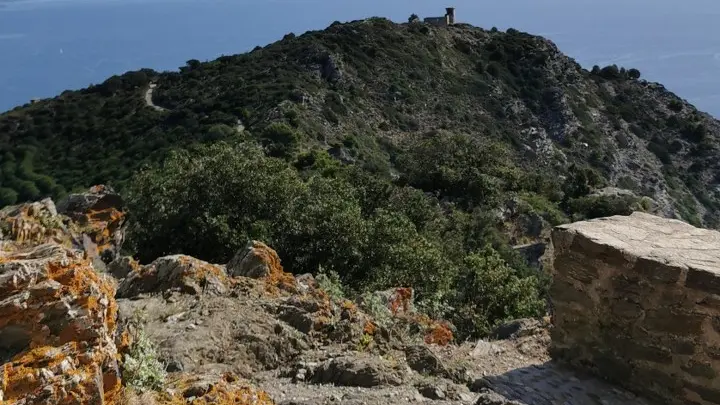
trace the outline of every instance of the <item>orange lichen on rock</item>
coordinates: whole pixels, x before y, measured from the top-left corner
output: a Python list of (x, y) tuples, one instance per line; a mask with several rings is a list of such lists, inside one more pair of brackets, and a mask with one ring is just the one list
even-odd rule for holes
[(395, 290), (389, 301), (390, 309), (393, 315), (396, 315), (402, 310), (403, 313), (408, 313), (411, 309), (411, 305), (414, 293), (413, 288), (400, 287)]
[(377, 327), (375, 323), (371, 321), (366, 321), (363, 328), (363, 334), (367, 335), (372, 336), (374, 335), (377, 329)]
[(6, 207), (0, 210), (0, 234), (4, 240), (14, 242), (19, 246), (30, 246), (45, 243), (55, 243), (69, 246), (70, 240), (69, 235), (65, 232), (62, 217), (58, 215), (54, 203), (49, 198), (38, 202), (26, 203), (15, 206)]
[(260, 241), (250, 241), (243, 249), (239, 250), (226, 266), (227, 274), (232, 277), (246, 277), (265, 280), (267, 292), (276, 293), (281, 290), (293, 293), (298, 292), (298, 284), (294, 276), (290, 273), (285, 272), (281, 264), (281, 260), (276, 251)]
[(82, 235), (87, 235), (97, 249), (98, 253), (102, 258), (106, 256), (113, 258), (118, 255), (120, 247), (124, 238), (122, 233), (126, 218), (123, 199), (110, 187), (102, 185), (92, 186), (87, 193), (70, 195), (58, 205), (58, 210), (73, 220), (75, 226), (71, 227), (76, 241), (82, 241)]
[(381, 294), (387, 297), (387, 307), (393, 317), (412, 324), (418, 325), (424, 332), (424, 339), (427, 344), (448, 345), (453, 339), (453, 334), (449, 324), (432, 319), (426, 315), (415, 312), (413, 306), (414, 292), (413, 288), (401, 287)]
[(146, 266), (141, 266), (135, 269), (127, 275), (118, 288), (117, 296), (121, 298), (132, 297), (144, 293), (154, 293), (164, 291), (173, 290), (196, 295), (204, 293), (221, 294), (226, 292), (230, 284), (227, 276), (221, 267), (186, 255), (175, 255), (160, 258)]
[[(120, 382), (115, 342), (117, 307), (114, 298), (114, 284), (96, 273), (88, 261), (83, 259), (81, 254), (56, 245), (42, 245), (30, 249), (14, 252), (11, 259), (0, 263), (0, 274), (4, 275), (0, 289), (0, 343), (4, 351), (9, 352), (10, 358), (2, 367), (2, 390), (4, 403), (21, 404), (47, 403), (52, 404), (113, 404), (120, 387)], [(0, 257), (9, 255), (0, 252)]]
[(453, 339), (453, 334), (449, 327), (444, 323), (437, 322), (433, 324), (427, 329), (424, 340), (428, 344), (436, 344), (442, 346), (448, 345)]
[(267, 393), (239, 380), (235, 375), (226, 374), (219, 378), (204, 376), (192, 376), (184, 374), (175, 380), (164, 393), (157, 394), (155, 400), (158, 405), (274, 405), (273, 399)]

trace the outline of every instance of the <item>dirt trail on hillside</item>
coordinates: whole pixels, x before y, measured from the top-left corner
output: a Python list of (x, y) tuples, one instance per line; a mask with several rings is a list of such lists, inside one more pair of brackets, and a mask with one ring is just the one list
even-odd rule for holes
[(163, 107), (157, 105), (153, 103), (152, 96), (154, 90), (157, 86), (157, 84), (155, 83), (150, 83), (150, 84), (145, 94), (145, 102), (147, 106), (151, 107), (157, 111), (167, 111), (167, 109)]

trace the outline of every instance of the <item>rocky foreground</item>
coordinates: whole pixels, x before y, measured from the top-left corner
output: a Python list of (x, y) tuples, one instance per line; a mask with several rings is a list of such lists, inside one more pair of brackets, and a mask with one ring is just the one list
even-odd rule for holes
[(226, 264), (212, 264), (184, 255), (166, 256), (144, 265), (120, 254), (126, 217), (121, 198), (108, 188), (100, 186), (55, 205), (50, 199), (0, 210), (0, 314), (1, 404), (283, 404), (288, 405), (338, 403), (349, 404), (418, 403), (455, 404), (544, 404), (639, 403), (633, 396), (592, 379), (577, 376), (548, 362), (549, 332), (545, 320), (519, 320), (497, 329), (495, 341), (455, 342), (449, 325), (414, 312), (410, 287), (380, 292), (357, 301), (346, 300), (321, 288), (323, 281), (308, 274), (296, 276), (285, 272), (275, 251), (261, 242), (251, 241)]

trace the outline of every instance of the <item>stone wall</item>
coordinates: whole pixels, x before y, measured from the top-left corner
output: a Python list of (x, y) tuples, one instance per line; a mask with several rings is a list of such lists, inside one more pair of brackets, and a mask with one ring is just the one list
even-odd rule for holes
[(697, 228), (682, 222), (635, 212), (632, 216), (618, 216), (576, 223), (557, 227), (552, 234), (554, 249), (552, 297), (554, 312), (552, 353), (554, 358), (597, 374), (648, 398), (669, 404), (720, 404), (720, 259), (720, 233)]
[(446, 16), (442, 17), (428, 17), (424, 19), (424, 22), (430, 24), (441, 26), (445, 26), (449, 25), (448, 22), (448, 18), (449, 17)]

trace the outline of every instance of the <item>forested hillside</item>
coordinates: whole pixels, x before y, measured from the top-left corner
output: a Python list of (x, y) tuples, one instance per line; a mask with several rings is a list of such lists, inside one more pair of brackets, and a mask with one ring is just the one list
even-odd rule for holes
[(528, 264), (517, 245), (544, 242), (550, 226), (571, 220), (644, 210), (710, 227), (720, 225), (718, 122), (658, 85), (642, 80), (640, 71), (610, 66), (586, 71), (547, 40), (514, 30), (503, 32), (468, 26), (435, 27), (420, 23), (396, 24), (378, 17), (293, 36), (247, 53), (205, 62), (191, 60), (176, 72), (135, 71), (109, 78), (105, 83), (30, 104), (0, 115), (0, 206), (49, 196), (60, 198), (70, 191), (101, 183), (112, 185), (130, 200), (132, 224), (130, 235), (134, 253), (143, 260), (178, 251), (211, 261), (226, 261), (249, 237), (270, 242), (293, 272), (325, 272), (356, 293), (400, 284), (417, 286), (419, 302), (430, 312), (451, 318), (466, 336), (484, 332), (498, 320), (541, 312), (545, 281)]

